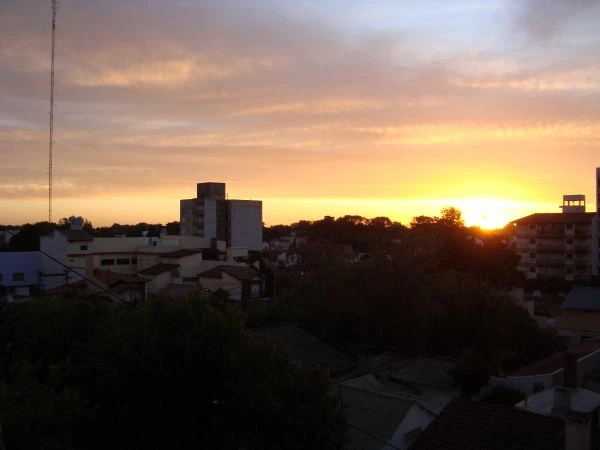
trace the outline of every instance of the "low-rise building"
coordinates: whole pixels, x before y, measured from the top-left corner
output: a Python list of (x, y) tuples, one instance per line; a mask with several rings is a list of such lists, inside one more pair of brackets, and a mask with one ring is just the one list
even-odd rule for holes
[(35, 251), (31, 252), (0, 252), (0, 286), (3, 287), (1, 295), (5, 295), (11, 297), (28, 296), (32, 287), (39, 286), (40, 281), (41, 263), (41, 256), (39, 252)]
[(227, 292), (231, 300), (243, 301), (262, 298), (264, 294), (264, 278), (257, 270), (251, 267), (242, 265), (219, 265), (203, 272), (198, 275), (198, 282), (202, 288), (213, 290), (221, 289)]
[(600, 287), (580, 286), (574, 286), (561, 306), (563, 311), (563, 315), (555, 319), (555, 328), (563, 335), (570, 337), (573, 341), (577, 342), (583, 339), (600, 336)]

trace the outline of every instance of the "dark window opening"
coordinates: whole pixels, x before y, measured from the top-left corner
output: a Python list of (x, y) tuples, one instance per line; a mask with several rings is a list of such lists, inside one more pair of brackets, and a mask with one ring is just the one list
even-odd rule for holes
[(137, 258), (132, 258), (131, 260), (131, 264), (137, 264)]
[(12, 274), (12, 281), (15, 282), (24, 281), (24, 273), (20, 272), (18, 272)]
[(81, 251), (85, 251), (88, 250), (88, 245), (80, 245), (80, 249)]
[(118, 258), (116, 262), (118, 266), (119, 265), (128, 265), (129, 263), (129, 258)]
[(101, 259), (100, 263), (101, 263), (102, 266), (107, 266), (114, 265), (115, 263), (114, 259)]

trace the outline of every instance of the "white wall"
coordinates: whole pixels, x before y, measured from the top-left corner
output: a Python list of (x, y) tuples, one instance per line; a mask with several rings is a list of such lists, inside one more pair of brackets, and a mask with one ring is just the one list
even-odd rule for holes
[[(417, 428), (426, 429), (436, 416), (421, 407), (417, 403), (413, 404), (402, 422), (390, 439), (391, 444), (401, 449), (406, 449), (410, 446), (411, 442), (407, 442), (404, 438), (405, 434)], [(385, 446), (382, 448), (389, 448)]]
[[(39, 273), (41, 270), (41, 256), (40, 252), (35, 251), (33, 252), (0, 252), (0, 274), (2, 274), (0, 285), (8, 287), (33, 286), (39, 284)], [(22, 281), (13, 281), (13, 274), (22, 273), (24, 277)]]
[(262, 201), (238, 200), (229, 200), (230, 216), (230, 225), (231, 247), (244, 247), (250, 250), (262, 250), (263, 246), (262, 235)]

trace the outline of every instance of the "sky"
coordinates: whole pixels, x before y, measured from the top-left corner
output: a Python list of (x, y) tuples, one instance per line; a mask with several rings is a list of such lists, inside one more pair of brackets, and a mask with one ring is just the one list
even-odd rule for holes
[[(194, 197), (197, 182), (226, 182), (229, 198), (263, 200), (263, 220), (268, 225), (352, 214), (369, 217), (386, 216), (406, 224), (416, 215), (435, 215), (446, 205), (460, 208), (468, 225), (495, 227), (533, 212), (558, 212), (563, 194), (587, 194), (588, 211), (595, 210), (595, 168), (600, 164), (600, 2), (595, 0), (138, 0), (61, 0), (57, 16), (53, 219), (80, 214), (98, 225), (141, 222), (164, 223), (179, 219), (179, 199)], [(50, 80), (51, 12), (49, 0), (0, 0), (0, 224), (42, 221), (48, 218), (48, 124)]]

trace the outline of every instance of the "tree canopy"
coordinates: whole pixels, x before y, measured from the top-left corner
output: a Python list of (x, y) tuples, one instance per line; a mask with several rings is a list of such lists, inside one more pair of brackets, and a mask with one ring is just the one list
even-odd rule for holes
[(342, 449), (345, 437), (345, 423), (339, 400), (331, 394), (326, 378), (321, 373), (292, 369), (285, 354), (270, 345), (255, 339), (244, 330), (244, 317), (235, 310), (216, 311), (201, 300), (174, 302), (157, 300), (136, 308), (120, 308), (104, 303), (54, 299), (9, 306), (0, 319), (0, 418), (4, 428), (5, 446), (10, 449), (152, 449), (156, 448), (267, 449)]

